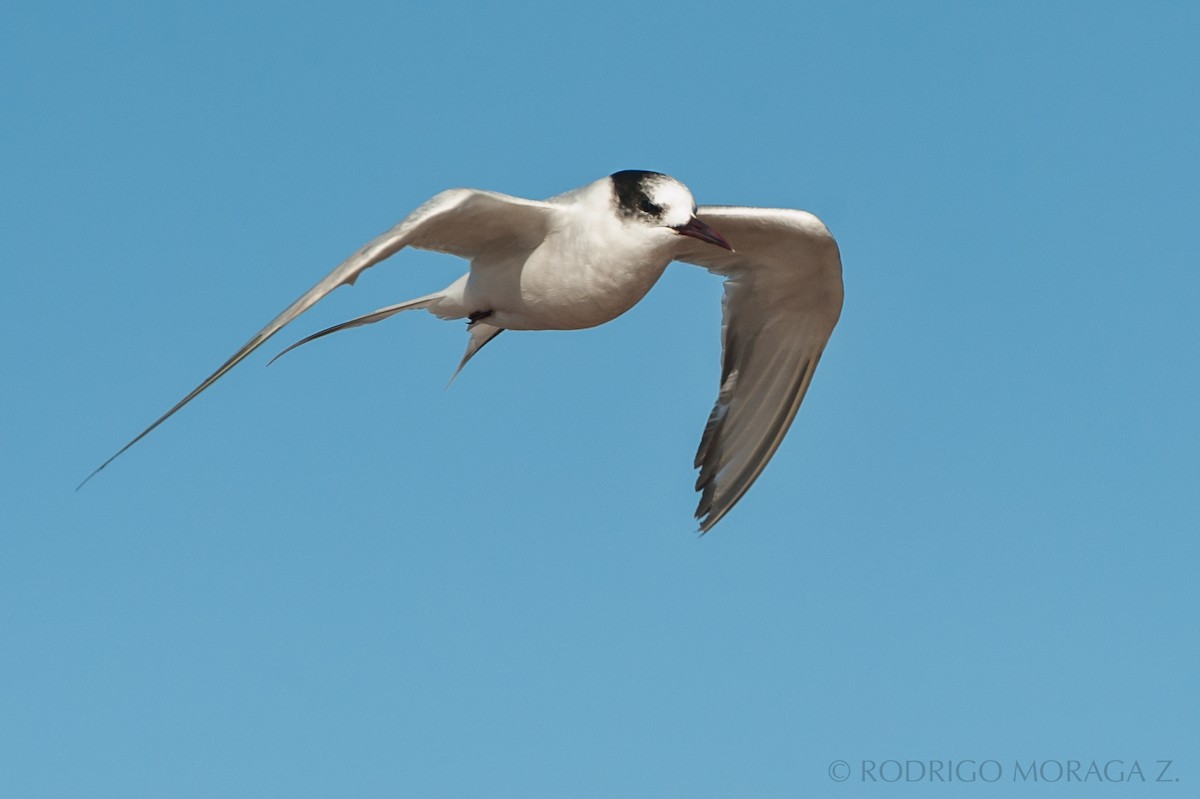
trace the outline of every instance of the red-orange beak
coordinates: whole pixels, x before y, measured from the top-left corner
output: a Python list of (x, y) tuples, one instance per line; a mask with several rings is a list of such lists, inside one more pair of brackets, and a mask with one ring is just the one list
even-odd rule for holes
[(697, 218), (693, 216), (689, 222), (684, 225), (673, 228), (682, 235), (689, 236), (724, 248), (731, 251), (734, 249), (723, 236)]

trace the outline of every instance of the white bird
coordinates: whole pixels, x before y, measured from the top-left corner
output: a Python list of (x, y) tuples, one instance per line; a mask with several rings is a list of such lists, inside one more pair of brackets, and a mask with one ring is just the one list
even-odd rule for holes
[(468, 272), (441, 291), (385, 308), (309, 336), (281, 352), (333, 332), (376, 322), (406, 310), (425, 309), (443, 319), (468, 319), (469, 343), (458, 370), (503, 330), (561, 330), (594, 327), (616, 318), (641, 300), (673, 260), (696, 264), (725, 277), (722, 371), (718, 396), (696, 454), (699, 532), (707, 532), (740, 500), (776, 451), (795, 416), (842, 308), (843, 290), (839, 249), (824, 223), (802, 210), (697, 205), (690, 191), (676, 179), (656, 172), (627, 170), (542, 202), (463, 187), (441, 192), (349, 258), (277, 316), (203, 382), (85, 478), (80, 487), (325, 295), (407, 246), (453, 254), (471, 261)]

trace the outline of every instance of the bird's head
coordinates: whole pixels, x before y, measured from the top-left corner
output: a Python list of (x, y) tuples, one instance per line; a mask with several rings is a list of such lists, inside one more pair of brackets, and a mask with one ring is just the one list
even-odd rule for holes
[(732, 251), (733, 247), (717, 232), (696, 217), (697, 204), (688, 188), (676, 179), (661, 173), (637, 170), (625, 170), (610, 175), (617, 213), (629, 222), (672, 231), (676, 234), (691, 237)]

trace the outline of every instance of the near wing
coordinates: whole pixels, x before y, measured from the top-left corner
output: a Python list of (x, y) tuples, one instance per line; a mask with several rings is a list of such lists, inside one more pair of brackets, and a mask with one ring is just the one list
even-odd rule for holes
[(839, 249), (826, 227), (814, 215), (794, 210), (711, 206), (699, 208), (697, 217), (723, 235), (734, 248), (732, 252), (688, 238), (676, 258), (726, 276), (722, 326), (723, 356), (720, 390), (694, 461), (700, 471), (696, 487), (702, 494), (696, 514), (705, 533), (733, 507), (761, 473), (783, 439), (797, 411), (842, 308), (843, 290)]
[(367, 244), (284, 310), (198, 386), (92, 472), (79, 487), (202, 392), (286, 325), (337, 287), (353, 284), (362, 272), (408, 246), (445, 252), (470, 259), (485, 250), (534, 247), (545, 237), (552, 205), (474, 189), (452, 189), (436, 195), (392, 228)]

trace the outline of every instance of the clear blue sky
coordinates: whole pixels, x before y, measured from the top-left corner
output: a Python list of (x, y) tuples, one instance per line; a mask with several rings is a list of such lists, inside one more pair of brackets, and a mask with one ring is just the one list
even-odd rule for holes
[[(1139, 761), (1151, 781), (1156, 760), (1174, 760), (1172, 796), (1200, 786), (1200, 474), (1198, 278), (1200, 13), (1195, 3), (460, 4), (42, 3), (0, 10), (0, 228), (3, 232), (0, 555), (0, 797), (646, 796), (720, 797), (1026, 795), (1036, 786), (1011, 783), (1013, 761)], [(701, 202), (805, 207), (825, 218), (843, 248), (847, 305), (795, 426), (761, 481), (708, 537), (694, 535), (691, 459), (718, 384), (720, 280), (678, 265), (636, 310), (596, 331), (504, 335), (444, 389), (466, 342), (462, 326), (412, 314), (316, 343), (265, 369), (268, 356), (306, 332), (445, 285), (463, 267), (448, 257), (407, 251), (327, 300), (76, 494), (74, 485), (333, 265), (438, 190), (460, 184), (543, 198), (625, 167), (667, 171), (689, 184)], [(863, 760), (995, 760), (1007, 770), (995, 785), (862, 784)], [(1055, 787), (1055, 796), (1095, 794), (1094, 781)], [(829, 773), (839, 759), (852, 771), (841, 785)]]

